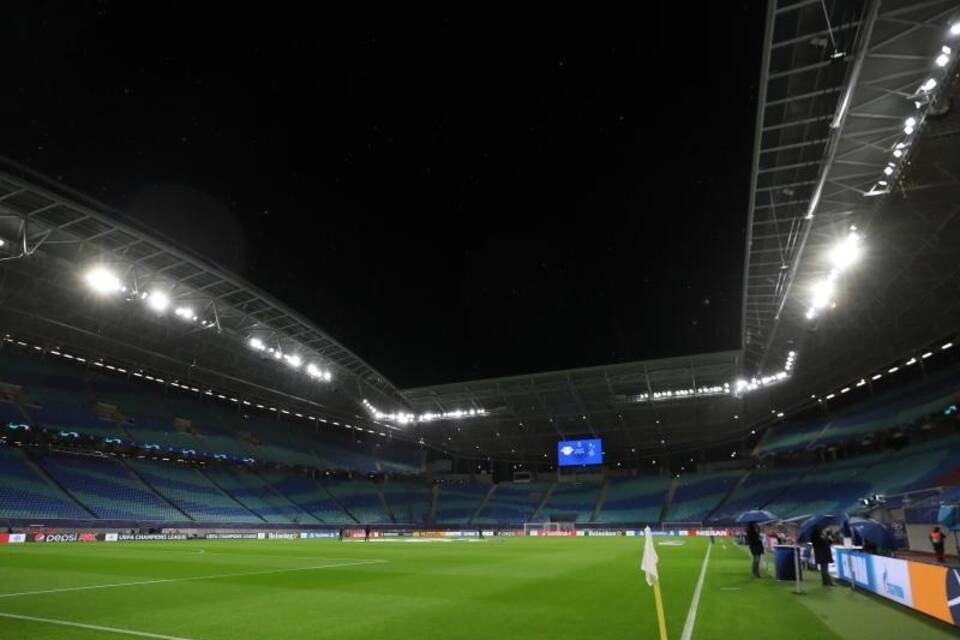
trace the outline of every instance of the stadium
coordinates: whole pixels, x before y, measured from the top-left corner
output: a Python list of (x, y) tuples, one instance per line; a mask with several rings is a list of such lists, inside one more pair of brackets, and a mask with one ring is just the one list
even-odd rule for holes
[[(960, 628), (960, 170), (960, 4), (948, 1), (770, 0), (762, 6), (750, 148), (748, 181), (730, 188), (749, 194), (737, 217), (746, 237), (720, 249), (739, 259), (737, 348), (542, 371), (415, 386), (394, 384), (372, 357), (285, 300), (288, 277), (277, 276), (274, 290), (225, 265), (214, 242), (207, 250), (17, 158), (0, 159), (0, 635), (4, 638), (147, 638), (203, 640), (234, 638), (740, 638), (949, 638)], [(289, 238), (311, 233), (309, 224), (291, 219), (275, 232)], [(304, 270), (302, 286), (322, 290), (323, 278)]]

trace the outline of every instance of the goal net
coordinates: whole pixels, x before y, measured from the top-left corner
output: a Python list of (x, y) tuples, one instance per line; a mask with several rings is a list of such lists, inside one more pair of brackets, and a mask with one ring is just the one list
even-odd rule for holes
[(568, 536), (576, 534), (575, 527), (573, 522), (544, 522), (540, 523), (524, 523), (524, 534), (527, 536)]

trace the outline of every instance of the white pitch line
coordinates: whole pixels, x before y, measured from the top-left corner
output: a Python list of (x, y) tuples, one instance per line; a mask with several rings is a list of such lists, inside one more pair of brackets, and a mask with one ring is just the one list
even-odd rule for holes
[(702, 566), (685, 623), (680, 640), (690, 640), (692, 636), (702, 590), (711, 550), (713, 545), (707, 545), (707, 551)]
[(191, 640), (182, 637), (118, 628), (87, 624), (69, 621), (13, 614), (0, 612), (0, 618), (4, 618), (79, 628), (95, 631), (164, 640)]
[(304, 567), (265, 570), (197, 576), (182, 578), (160, 579), (97, 585), (92, 585), (14, 593), (0, 593), (0, 599), (34, 595), (125, 587), (215, 579), (222, 578), (251, 576), (317, 570), (331, 568), (387, 563), (387, 560), (368, 560), (364, 561), (319, 565)]

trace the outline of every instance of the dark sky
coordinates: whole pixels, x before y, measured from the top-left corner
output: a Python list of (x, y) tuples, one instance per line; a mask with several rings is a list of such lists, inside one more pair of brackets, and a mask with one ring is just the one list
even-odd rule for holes
[(527, 15), (488, 9), (465, 15), (294, 13), (262, 4), (259, 13), (200, 15), (188, 5), (132, 3), (23, 3), (4, 18), (5, 97), (0, 102), (0, 152), (124, 210), (222, 262), (308, 316), (402, 387), (739, 347), (744, 240), (763, 6), (753, 0), (705, 4), (643, 3), (642, 12), (586, 14), (559, 6)]

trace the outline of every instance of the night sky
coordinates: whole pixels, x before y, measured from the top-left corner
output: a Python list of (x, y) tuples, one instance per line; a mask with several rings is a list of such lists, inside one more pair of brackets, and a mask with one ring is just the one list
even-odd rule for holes
[(226, 265), (303, 313), (402, 387), (577, 367), (739, 347), (744, 239), (762, 31), (762, 2), (636, 4), (642, 13), (586, 15), (559, 5), (528, 15), (490, 10), (459, 16), (432, 12), (336, 16), (319, 10), (299, 14), (260, 4), (260, 13), (200, 15), (189, 5), (130, 3), (26, 3), (5, 9), (1, 153), (107, 202)]

